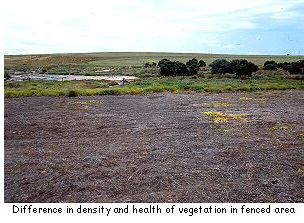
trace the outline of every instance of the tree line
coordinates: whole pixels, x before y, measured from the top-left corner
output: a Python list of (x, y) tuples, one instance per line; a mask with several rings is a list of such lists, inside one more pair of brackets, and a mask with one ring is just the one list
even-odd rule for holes
[(282, 69), (289, 72), (289, 73), (294, 74), (304, 74), (304, 60), (300, 60), (295, 62), (288, 62), (278, 63), (272, 60), (273, 61), (266, 61), (264, 64), (263, 69), (266, 70), (275, 70)]
[[(231, 74), (235, 74), (237, 78), (241, 78), (250, 77), (252, 73), (258, 71), (259, 67), (253, 63), (248, 61), (245, 59), (237, 59), (229, 61), (225, 59), (218, 59), (214, 61), (209, 65), (212, 74), (224, 74), (228, 73)], [(158, 62), (158, 65), (160, 69), (160, 76), (184, 76), (193, 75), (197, 74), (200, 68), (206, 66), (205, 61), (193, 58), (185, 63), (178, 61), (172, 61), (168, 59), (163, 59)], [(296, 62), (291, 62), (277, 63), (274, 61), (265, 61), (263, 68), (265, 70), (276, 70), (280, 68), (292, 74), (304, 74), (304, 59)]]

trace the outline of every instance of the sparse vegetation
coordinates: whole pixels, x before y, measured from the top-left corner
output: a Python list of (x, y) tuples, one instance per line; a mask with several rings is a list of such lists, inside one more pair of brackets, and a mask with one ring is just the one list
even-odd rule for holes
[(272, 131), (278, 131), (279, 130), (284, 131), (288, 131), (291, 129), (287, 126), (275, 126), (269, 129)]
[(209, 103), (208, 106), (210, 107), (217, 108), (221, 108), (228, 107), (232, 104), (231, 103), (223, 102), (211, 102), (213, 103)]
[(304, 133), (300, 133), (302, 134), (298, 134), (298, 138), (303, 141), (304, 141)]
[[(278, 64), (285, 61), (285, 57), (248, 57), (228, 55), (214, 55), (209, 58), (193, 54), (137, 54), (133, 57), (128, 53), (108, 53), (83, 61), (84, 56), (72, 56), (63, 63), (52, 60), (52, 56), (33, 56), (26, 60), (15, 58), (25, 71), (38, 75), (45, 67), (47, 75), (51, 72), (86, 75), (137, 75), (138, 79), (119, 86), (116, 81), (18, 81), (8, 80), (4, 82), (5, 104), (5, 171), (6, 181), (5, 196), (6, 202), (103, 202), (131, 202), (135, 201), (180, 202), (303, 202), (302, 184), (303, 166), (299, 157), (304, 139), (301, 105), (304, 86), (302, 81), (288, 78), (296, 75), (283, 70), (256, 70), (258, 65), (262, 68), (265, 60), (273, 60)], [(300, 58), (290, 57), (285, 66), (302, 72), (300, 63), (294, 61)], [(202, 58), (208, 65), (218, 58), (221, 66), (209, 66), (217, 71), (211, 74), (208, 66), (195, 58)], [(52, 97), (10, 98), (29, 96), (64, 96), (60, 98)], [(12, 69), (7, 69), (12, 74), (20, 74), (11, 62)], [(66, 180), (76, 176), (78, 185), (72, 184)], [(223, 94), (193, 93), (194, 92), (232, 92)], [(74, 96), (119, 95), (102, 97), (76, 97)], [(152, 63), (163, 58), (169, 58), (160, 61), (159, 67)], [(46, 185), (52, 181), (56, 181), (53, 188)], [(20, 117), (27, 117), (26, 122), (21, 122)], [(104, 182), (100, 194), (100, 179)], [(171, 94), (185, 91), (188, 93), (178, 94)], [(36, 158), (43, 156), (44, 162)], [(158, 92), (172, 92), (149, 95)], [(53, 61), (52, 65), (46, 61)], [(264, 66), (271, 66), (273, 62)], [(26, 191), (20, 189), (27, 187)], [(162, 139), (155, 142), (156, 138)]]
[(241, 101), (255, 101), (258, 99), (246, 97), (243, 97), (238, 99)]
[(246, 121), (246, 115), (242, 114), (231, 114), (219, 112), (213, 111), (209, 111), (207, 112), (203, 112), (203, 114), (207, 115), (212, 117), (214, 122), (217, 123), (223, 123), (231, 121)]
[(145, 68), (154, 67), (155, 67), (158, 65), (154, 62), (146, 62), (144, 65)]

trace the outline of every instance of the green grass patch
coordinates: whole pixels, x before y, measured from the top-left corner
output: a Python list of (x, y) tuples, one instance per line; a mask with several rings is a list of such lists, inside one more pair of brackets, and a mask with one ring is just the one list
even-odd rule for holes
[(126, 94), (139, 95), (158, 92), (173, 92), (175, 93), (187, 91), (202, 92), (214, 92), (218, 93), (235, 91), (248, 92), (260, 90), (276, 90), (299, 89), (304, 89), (304, 85), (302, 81), (289, 79), (274, 79), (276, 80), (254, 79), (242, 80), (227, 78), (201, 78), (193, 79), (190, 77), (149, 77), (130, 83), (124, 86), (119, 86), (109, 82), (92, 80), (88, 81), (41, 81), (5, 82), (5, 97), (18, 97), (41, 96), (78, 96), (82, 95), (86, 96), (95, 95), (101, 95)]

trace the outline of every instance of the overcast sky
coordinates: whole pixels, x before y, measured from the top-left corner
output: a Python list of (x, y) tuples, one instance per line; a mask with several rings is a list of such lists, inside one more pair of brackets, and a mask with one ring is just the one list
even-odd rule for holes
[(6, 54), (56, 53), (126, 51), (177, 52), (219, 53), (240, 54), (279, 54), (304, 55), (304, 0), (214, 0), (210, 1), (198, 0), (87, 0), (80, 1), (54, 0), (10, 0), (3, 1), (4, 7), (4, 50)]

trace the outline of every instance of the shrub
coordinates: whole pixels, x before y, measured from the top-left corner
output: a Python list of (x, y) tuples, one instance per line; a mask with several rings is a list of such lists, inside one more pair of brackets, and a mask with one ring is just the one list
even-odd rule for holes
[(292, 62), (290, 66), (288, 71), (292, 74), (304, 74), (304, 60), (300, 60), (296, 62)]
[(189, 73), (188, 69), (187, 69), (186, 65), (178, 61), (175, 61), (173, 62), (167, 59), (162, 59), (164, 60), (159, 61), (158, 65), (160, 68), (160, 74), (163, 76), (173, 76), (188, 75)]
[(155, 62), (151, 62), (150, 64), (150, 62), (146, 62), (144, 65), (145, 68), (154, 67), (157, 65)]
[(167, 59), (162, 59), (162, 60), (158, 62), (158, 66), (160, 67), (160, 75), (165, 76), (173, 76), (175, 72), (174, 63), (171, 61)]
[(266, 70), (278, 70), (279, 67), (278, 64), (271, 63), (269, 64), (264, 65), (263, 69)]
[(198, 60), (200, 61), (198, 62), (200, 67), (205, 67), (206, 66), (206, 62), (202, 60)]
[(174, 61), (173, 64), (174, 62), (174, 74), (177, 76), (181, 76), (190, 74), (189, 73), (189, 72), (186, 65), (185, 64), (178, 61)]
[(70, 97), (74, 97), (78, 96), (78, 93), (74, 90), (67, 90), (65, 93), (66, 96)]
[(252, 72), (256, 72), (258, 70), (258, 66), (257, 66), (251, 62), (249, 62), (246, 60), (245, 59), (228, 61), (224, 59), (218, 59), (214, 61), (209, 65), (211, 68), (211, 72), (214, 74), (218, 73), (219, 74), (223, 74), (227, 73), (234, 74), (239, 78), (250, 77), (252, 73)]
[(8, 71), (4, 71), (4, 77), (6, 80), (10, 79), (11, 76), (10, 76)]
[(278, 67), (283, 69), (283, 70), (287, 71), (291, 74), (304, 74), (304, 60), (300, 60), (296, 62), (290, 62), (278, 63)]
[(47, 69), (44, 68), (39, 72), (43, 74), (47, 72)]
[(286, 62), (282, 63), (278, 63), (278, 67), (281, 68), (286, 71), (289, 71), (291, 64), (290, 62)]
[(250, 77), (252, 73), (252, 72), (256, 72), (258, 70), (258, 66), (252, 63), (253, 62), (248, 62), (247, 60), (243, 59), (239, 60), (232, 60), (230, 63), (230, 68), (229, 73), (235, 73), (237, 77), (237, 78), (241, 78)]
[(276, 62), (272, 60), (273, 61), (266, 61), (264, 64), (263, 69), (266, 70), (276, 70), (280, 67), (279, 66)]
[(192, 64), (198, 64), (198, 60), (194, 58), (192, 59), (191, 59), (187, 62), (186, 63), (187, 68), (188, 67)]
[(8, 82), (10, 83), (5, 83), (5, 87), (14, 88), (20, 88), (21, 86), (19, 83), (15, 82)]
[(100, 95), (112, 95), (118, 92), (112, 89), (106, 89), (104, 90), (103, 90), (97, 93)]
[(269, 64), (278, 64), (274, 61), (273, 60), (269, 61), (267, 61), (264, 63), (264, 67), (265, 66)]
[(211, 72), (214, 74), (222, 74), (229, 73), (230, 71), (230, 62), (226, 61), (228, 60), (222, 59), (218, 59), (214, 61), (209, 65), (211, 68)]
[(186, 63), (187, 68), (188, 66), (189, 72), (190, 75), (194, 75), (198, 73), (200, 67), (199, 63), (197, 59), (194, 58), (190, 60)]

